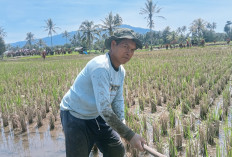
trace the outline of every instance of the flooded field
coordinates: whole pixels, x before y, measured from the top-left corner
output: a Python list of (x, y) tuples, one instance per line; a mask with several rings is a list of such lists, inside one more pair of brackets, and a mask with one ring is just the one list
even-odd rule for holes
[(65, 146), (64, 135), (62, 131), (61, 125), (59, 121), (54, 125), (56, 125), (54, 130), (50, 130), (48, 123), (47, 123), (45, 119), (43, 127), (38, 128), (35, 123), (28, 127), (28, 131), (24, 133), (15, 133), (11, 130), (8, 129), (10, 128), (1, 128), (0, 145), (0, 156), (3, 157), (64, 157), (65, 155)]
[[(127, 72), (124, 87), (125, 109), (125, 116), (127, 125), (137, 133), (142, 135), (149, 146), (162, 153), (168, 156), (176, 156), (180, 157), (191, 156), (206, 156), (231, 157), (232, 153), (232, 129), (231, 125), (232, 117), (231, 105), (232, 47), (206, 47), (202, 48), (163, 50), (152, 52), (137, 52), (130, 62), (124, 66)], [(38, 59), (18, 59), (9, 61), (1, 62), (0, 76), (0, 122), (1, 126), (0, 147), (0, 157), (61, 157), (65, 156), (65, 147), (64, 136), (59, 117), (59, 104), (63, 96), (71, 86), (77, 75), (86, 64), (93, 56), (74, 56), (63, 56), (49, 57), (45, 61)], [(125, 143), (126, 151), (126, 157), (149, 157), (152, 156), (144, 152), (138, 152)], [(91, 153), (90, 157), (102, 157), (101, 153), (95, 154)]]

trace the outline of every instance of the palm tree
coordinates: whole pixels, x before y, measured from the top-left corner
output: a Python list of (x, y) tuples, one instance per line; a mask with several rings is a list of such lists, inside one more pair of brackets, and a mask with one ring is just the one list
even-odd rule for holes
[(201, 39), (203, 36), (203, 32), (205, 29), (206, 24), (207, 24), (203, 19), (199, 18), (199, 19), (194, 20), (190, 27), (190, 32), (191, 32), (193, 36), (195, 36), (199, 39)]
[(103, 30), (108, 30), (108, 32), (110, 36), (113, 35), (113, 31), (119, 26), (121, 25), (123, 20), (122, 19), (119, 15), (120, 14), (116, 14), (114, 17), (111, 11), (109, 14), (105, 19), (105, 21), (102, 20), (103, 24), (104, 25), (99, 25), (101, 26)]
[(81, 37), (83, 42), (84, 39), (87, 43), (89, 51), (90, 49), (90, 47), (94, 39), (94, 34), (98, 33), (97, 32), (98, 26), (93, 24), (95, 23), (93, 21), (89, 21), (87, 20), (83, 22), (82, 23), (80, 27), (79, 26), (79, 31), (82, 32), (82, 36)]
[(45, 20), (46, 26), (44, 26), (45, 30), (43, 31), (48, 31), (48, 37), (50, 34), (51, 38), (51, 47), (53, 47), (52, 40), (52, 34), (57, 32), (54, 30), (59, 28), (60, 27), (56, 27), (56, 23), (55, 25), (50, 17), (49, 19)]
[(6, 35), (6, 33), (2, 27), (0, 27), (0, 37), (4, 38)]
[[(157, 3), (154, 3), (153, 0), (147, 0), (147, 2), (145, 4), (145, 8), (141, 8), (140, 13), (140, 14), (144, 14), (146, 15), (145, 19), (147, 19), (149, 30), (150, 28), (151, 41), (151, 45), (153, 44), (152, 31), (152, 30), (154, 27), (154, 21), (153, 19), (155, 14), (159, 14), (162, 8), (159, 8), (157, 5)], [(162, 16), (156, 16), (154, 17), (158, 17), (164, 19), (166, 19)]]
[(30, 50), (31, 49), (32, 43), (33, 40), (34, 42), (34, 33), (33, 35), (30, 31), (28, 34), (27, 32), (27, 36), (25, 40), (27, 40), (26, 46), (27, 45), (29, 45)]
[(69, 33), (65, 30), (63, 34), (62, 33), (62, 37), (65, 37), (66, 39), (66, 45), (67, 43), (67, 38), (69, 37)]

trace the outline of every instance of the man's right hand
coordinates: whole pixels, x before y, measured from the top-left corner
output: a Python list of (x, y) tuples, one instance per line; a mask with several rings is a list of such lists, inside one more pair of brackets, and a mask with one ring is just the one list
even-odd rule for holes
[(133, 147), (139, 150), (140, 151), (144, 151), (143, 144), (147, 143), (146, 142), (140, 135), (136, 134), (135, 134), (129, 142), (131, 145)]

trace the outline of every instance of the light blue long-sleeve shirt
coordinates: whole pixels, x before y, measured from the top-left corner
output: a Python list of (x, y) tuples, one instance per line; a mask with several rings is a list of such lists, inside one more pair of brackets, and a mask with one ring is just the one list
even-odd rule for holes
[(125, 75), (125, 70), (121, 64), (117, 72), (113, 67), (108, 53), (104, 54), (106, 55), (101, 55), (96, 57), (89, 61), (85, 67), (78, 75), (70, 89), (65, 95), (62, 100), (60, 106), (61, 110), (69, 110), (72, 115), (78, 118), (83, 119), (94, 119), (100, 115), (107, 121), (102, 112), (107, 110), (109, 113), (112, 112), (117, 115), (118, 118), (122, 121), (124, 118), (124, 110), (123, 87), (123, 83)]
[(123, 88), (123, 84), (125, 76), (125, 70), (121, 64), (117, 70), (112, 66), (109, 53), (106, 54), (96, 57), (89, 61), (85, 67), (78, 75), (70, 89), (65, 95), (62, 100), (60, 106), (61, 110), (69, 110), (72, 115), (78, 118), (83, 119), (93, 119), (99, 116), (99, 115), (115, 130), (124, 138), (129, 141), (131, 140), (135, 133), (122, 122), (124, 119), (124, 109)]

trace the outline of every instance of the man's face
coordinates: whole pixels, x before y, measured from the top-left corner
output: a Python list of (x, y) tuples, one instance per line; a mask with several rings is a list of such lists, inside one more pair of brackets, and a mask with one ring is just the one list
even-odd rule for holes
[(114, 66), (121, 66), (119, 65), (124, 64), (130, 60), (133, 55), (135, 50), (136, 50), (136, 43), (132, 40), (128, 39), (124, 39), (126, 40), (123, 40), (117, 45), (116, 41), (113, 40), (111, 44), (111, 54), (113, 63), (117, 65)]

